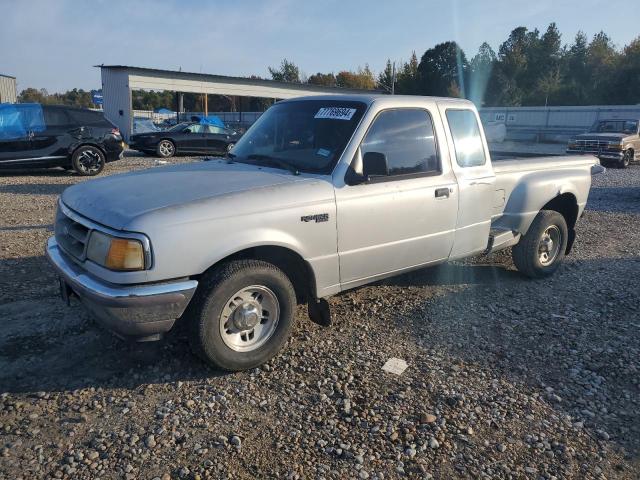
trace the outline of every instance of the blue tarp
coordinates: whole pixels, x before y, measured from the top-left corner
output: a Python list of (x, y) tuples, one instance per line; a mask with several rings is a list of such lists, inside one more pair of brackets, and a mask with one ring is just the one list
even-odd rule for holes
[(214, 115), (210, 115), (206, 116), (202, 116), (199, 120), (200, 124), (216, 126), (224, 128), (225, 126), (222, 120), (218, 117)]
[(24, 138), (28, 136), (29, 132), (41, 132), (46, 129), (42, 107), (40, 104), (12, 104), (4, 103), (0, 105), (0, 139), (6, 140)]
[(166, 108), (160, 108), (155, 110), (156, 113), (165, 114), (175, 114), (175, 112), (170, 110)]

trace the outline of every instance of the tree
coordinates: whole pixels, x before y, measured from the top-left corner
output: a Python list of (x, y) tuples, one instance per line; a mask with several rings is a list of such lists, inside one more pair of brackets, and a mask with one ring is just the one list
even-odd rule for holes
[(397, 74), (397, 79), (396, 92), (400, 94), (411, 94), (415, 95), (419, 93), (419, 73), (418, 69), (419, 63), (415, 51), (413, 51), (409, 61), (410, 62), (404, 63)]
[(356, 72), (350, 71), (341, 71), (336, 76), (337, 86), (344, 88), (349, 88), (371, 90), (375, 89), (376, 83), (373, 74), (367, 65), (363, 68), (359, 67)]
[(295, 83), (301, 83), (299, 67), (293, 63), (284, 58), (279, 67), (275, 68), (269, 67), (268, 69), (270, 73), (273, 80), (277, 81)]
[(477, 54), (473, 57), (469, 63), (468, 75), (469, 97), (476, 105), (481, 106), (486, 102), (491, 102), (492, 98), (497, 92), (488, 92), (488, 87), (492, 78), (493, 72), (497, 59), (495, 52), (488, 43), (484, 42), (480, 47)]
[(332, 73), (324, 74), (319, 72), (310, 76), (307, 81), (308, 84), (323, 86), (332, 87), (336, 87), (337, 83), (336, 76)]
[(451, 41), (439, 44), (425, 52), (418, 66), (420, 90), (422, 94), (428, 95), (445, 96), (453, 94), (465, 97), (465, 92), (464, 78), (467, 62), (464, 53), (456, 43)]
[(636, 104), (640, 103), (640, 36), (627, 45), (624, 49), (618, 63), (612, 83), (614, 87), (615, 96), (609, 97), (613, 103), (619, 103)]
[(572, 45), (567, 47), (563, 52), (560, 61), (560, 67), (562, 76), (564, 80), (558, 94), (560, 104), (571, 105), (584, 105), (588, 103), (590, 83), (587, 61), (588, 51), (588, 40), (584, 32), (579, 31), (576, 36)]
[(587, 68), (590, 79), (590, 87), (589, 96), (592, 102), (596, 104), (605, 104), (614, 100), (617, 95), (613, 90), (612, 86), (613, 72), (614, 72), (620, 56), (608, 35), (601, 31), (594, 36), (587, 49)]
[(17, 99), (19, 103), (38, 103), (45, 104), (48, 96), (46, 89), (39, 90), (31, 87), (25, 89), (21, 91)]
[(393, 66), (391, 60), (387, 59), (386, 65), (384, 70), (378, 75), (377, 84), (377, 89), (384, 90), (390, 92), (394, 89), (392, 89), (394, 78)]

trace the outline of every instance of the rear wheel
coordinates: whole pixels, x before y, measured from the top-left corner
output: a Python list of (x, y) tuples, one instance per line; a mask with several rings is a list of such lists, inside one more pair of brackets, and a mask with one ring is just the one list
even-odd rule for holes
[(96, 147), (92, 146), (81, 146), (72, 154), (72, 165), (73, 169), (78, 175), (87, 176), (93, 176), (99, 174), (103, 169), (105, 165), (105, 157), (102, 151)]
[(168, 140), (161, 140), (157, 146), (156, 152), (158, 156), (164, 158), (168, 158), (174, 156), (176, 151), (175, 145), (172, 141)]
[(266, 262), (253, 260), (237, 260), (219, 266), (204, 276), (197, 292), (189, 307), (187, 318), (189, 323), (191, 344), (195, 352), (213, 366), (232, 371), (253, 368), (269, 360), (278, 352), (289, 336), (293, 323), (296, 304), (296, 296), (290, 280), (280, 269)]
[(550, 210), (541, 210), (535, 218), (528, 231), (512, 249), (512, 253), (514, 264), (521, 273), (532, 278), (541, 278), (552, 274), (559, 266), (565, 255), (568, 239), (568, 229), (565, 219), (560, 213)]

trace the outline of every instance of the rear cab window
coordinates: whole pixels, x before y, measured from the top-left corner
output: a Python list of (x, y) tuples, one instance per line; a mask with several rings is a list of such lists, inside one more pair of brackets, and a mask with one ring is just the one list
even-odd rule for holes
[(485, 165), (486, 161), (486, 156), (478, 122), (474, 111), (466, 109), (446, 109), (447, 122), (453, 139), (456, 161), (460, 167), (472, 167)]

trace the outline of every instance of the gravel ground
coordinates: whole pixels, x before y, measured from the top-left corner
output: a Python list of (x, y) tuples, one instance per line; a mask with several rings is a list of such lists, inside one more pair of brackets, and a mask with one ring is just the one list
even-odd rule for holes
[[(59, 301), (53, 274), (41, 252), (50, 233), (56, 198), (66, 186), (84, 180), (64, 172), (44, 171), (1, 173), (0, 184), (0, 478), (140, 479), (199, 478), (495, 478), (560, 479), (607, 478), (636, 479), (640, 477), (640, 291), (637, 280), (640, 267), (640, 165), (624, 170), (611, 169), (596, 178), (587, 213), (579, 223), (577, 244), (563, 266), (550, 280), (530, 281), (515, 272), (508, 252), (406, 275), (339, 295), (330, 300), (335, 322), (325, 329), (310, 322), (301, 308), (293, 335), (282, 354), (260, 369), (231, 375), (212, 371), (191, 355), (183, 333), (178, 329), (159, 343), (125, 344), (95, 325), (76, 301), (69, 309)], [(156, 165), (156, 159), (135, 156), (107, 166), (104, 175)], [(380, 369), (391, 356), (405, 360), (409, 366), (399, 377)]]

